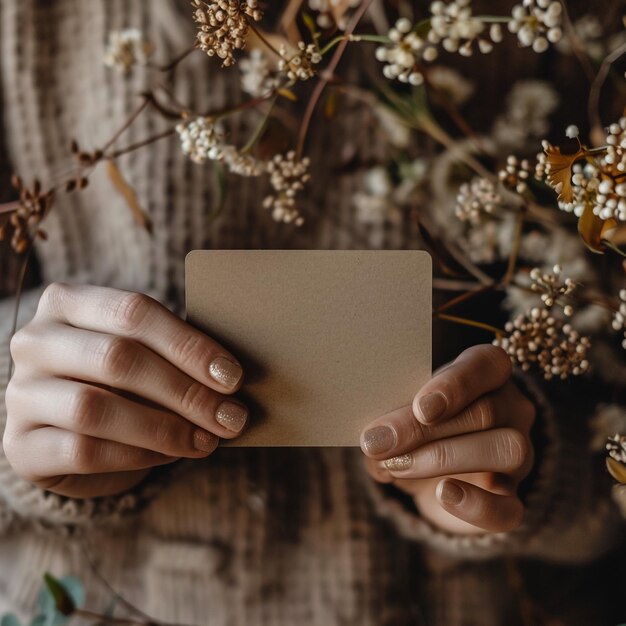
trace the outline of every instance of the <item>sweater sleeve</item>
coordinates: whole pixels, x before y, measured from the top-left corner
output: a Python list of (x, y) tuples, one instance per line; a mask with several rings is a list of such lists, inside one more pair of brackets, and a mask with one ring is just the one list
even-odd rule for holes
[[(83, 528), (98, 524), (119, 524), (130, 515), (139, 511), (159, 493), (170, 476), (170, 466), (155, 468), (142, 483), (130, 491), (115, 496), (87, 499), (74, 499), (43, 490), (14, 473), (0, 446), (0, 532), (7, 532), (11, 529), (26, 524), (42, 529), (53, 529), (64, 534), (73, 533)], [(0, 430), (4, 432), (7, 417), (5, 396), (10, 359), (9, 349), (15, 301), (12, 297), (0, 302)], [(17, 328), (20, 328), (34, 317), (43, 288), (37, 288), (24, 293), (20, 302)]]
[(366, 485), (378, 514), (389, 520), (401, 535), (452, 557), (467, 559), (483, 559), (504, 556), (522, 556), (564, 563), (580, 563), (596, 558), (610, 549), (616, 542), (621, 530), (619, 515), (609, 496), (606, 476), (595, 467), (584, 438), (574, 435), (564, 419), (559, 419), (540, 389), (528, 376), (516, 375), (518, 384), (534, 402), (537, 408), (537, 417), (533, 437), (537, 453), (536, 467), (530, 477), (522, 484), (520, 492), (526, 508), (524, 523), (514, 531), (470, 536), (449, 534), (437, 528), (421, 517), (410, 499), (403, 497), (395, 487), (380, 484), (368, 479)]

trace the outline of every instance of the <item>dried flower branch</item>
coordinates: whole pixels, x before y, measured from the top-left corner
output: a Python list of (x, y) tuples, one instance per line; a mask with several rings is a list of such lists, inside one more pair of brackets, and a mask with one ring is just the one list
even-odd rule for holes
[(30, 188), (25, 186), (19, 176), (13, 176), (11, 182), (13, 187), (19, 194), (19, 201), (16, 209), (10, 216), (9, 221), (0, 227), (0, 240), (4, 240), (9, 224), (12, 228), (11, 246), (18, 255), (27, 252), (35, 238), (47, 239), (46, 233), (39, 227), (42, 221), (51, 209), (54, 199), (54, 194), (52, 190), (43, 191), (40, 183), (37, 179)]
[[(561, 298), (567, 296), (573, 292), (576, 287), (576, 283), (570, 278), (561, 279), (562, 268), (556, 264), (550, 272), (542, 272), (537, 266), (531, 270), (530, 275), (532, 282), (530, 287), (532, 291), (541, 293), (541, 299), (545, 306), (550, 309), (557, 304), (562, 303)], [(563, 308), (564, 314), (569, 317), (573, 314), (573, 310), (572, 306), (564, 303)]]
[(197, 36), (198, 46), (210, 56), (216, 56), (223, 60), (223, 66), (227, 67), (235, 64), (234, 52), (245, 47), (249, 29), (249, 20), (260, 21), (264, 15), (258, 7), (258, 0), (213, 0), (206, 2), (202, 0), (193, 0), (192, 5), (194, 9), (194, 20), (200, 27)]
[(266, 197), (263, 204), (264, 208), (270, 210), (275, 221), (287, 223), (293, 223), (297, 226), (301, 226), (304, 221), (298, 210), (295, 199), (298, 192), (302, 190), (310, 178), (308, 171), (311, 162), (308, 158), (298, 159), (294, 150), (284, 155), (276, 155), (273, 160), (268, 163), (268, 171), (270, 175), (270, 182), (274, 192)]
[(154, 51), (154, 45), (144, 37), (143, 33), (137, 29), (127, 29), (120, 31), (114, 31), (109, 34), (109, 42), (103, 61), (109, 67), (115, 68), (123, 73), (128, 73), (134, 65), (146, 65), (150, 57)]
[(531, 47), (537, 53), (545, 52), (548, 48), (550, 43), (557, 43), (562, 38), (562, 7), (560, 2), (552, 0), (526, 0), (521, 4), (515, 6), (512, 11), (513, 19), (509, 22), (508, 27), (511, 32), (517, 35), (520, 45), (524, 47)]
[(565, 379), (572, 375), (576, 376), (585, 373), (588, 369), (587, 351), (591, 344), (588, 337), (583, 337), (569, 325), (557, 319), (546, 309), (533, 308), (527, 315), (519, 315), (506, 325), (507, 336), (495, 339), (493, 343), (506, 351), (514, 362), (518, 363), (524, 371), (529, 371), (534, 364), (542, 371), (545, 379), (549, 380), (555, 377)]

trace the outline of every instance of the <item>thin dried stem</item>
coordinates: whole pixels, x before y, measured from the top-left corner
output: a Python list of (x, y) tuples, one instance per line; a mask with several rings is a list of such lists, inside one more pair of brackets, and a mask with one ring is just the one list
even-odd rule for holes
[(83, 554), (91, 571), (106, 589), (111, 593), (115, 600), (129, 611), (142, 619), (130, 621), (127, 619), (122, 622), (112, 620), (117, 619), (125, 619), (123, 618), (111, 618), (91, 613), (91, 617), (97, 617), (98, 619), (108, 621), (112, 623), (139, 624), (143, 626), (151, 625), (152, 626), (176, 626), (170, 625), (155, 619), (134, 605), (113, 587), (98, 568), (93, 560), (85, 542), (81, 541), (81, 546)]
[(129, 153), (173, 135), (177, 132), (175, 128), (171, 128), (158, 134), (130, 145), (126, 147), (113, 152), (102, 158), (115, 159), (121, 156)]
[(198, 49), (197, 45), (195, 42), (194, 45), (189, 48), (181, 53), (165, 66), (156, 67), (159, 71), (167, 73), (171, 72), (176, 69), (179, 64), (191, 54)]
[(456, 316), (449, 315), (447, 314), (434, 312), (433, 315), (435, 318), (466, 326), (478, 328), (494, 334), (497, 336), (501, 336), (506, 334), (504, 330), (488, 324)]
[(105, 144), (101, 149), (102, 152), (106, 152), (117, 140), (133, 123), (148, 106), (150, 103), (150, 99), (144, 96), (143, 96), (141, 104), (133, 111), (123, 125)]
[(275, 48), (263, 34), (254, 24), (252, 20), (248, 19), (247, 21), (249, 27), (265, 46), (276, 55), (279, 59), (282, 58), (280, 51)]
[(244, 147), (241, 149), (241, 153), (244, 154), (248, 152), (253, 148), (260, 138), (265, 130), (269, 121), (272, 112), (277, 99), (278, 95), (275, 95), (270, 102), (268, 109), (263, 116), (261, 121), (255, 130), (255, 131)]
[(304, 151), (304, 147), (308, 131), (314, 112), (323, 92), (335, 71), (344, 53), (348, 43), (348, 39), (373, 1), (374, 0), (364, 0), (359, 7), (352, 18), (345, 32), (345, 39), (339, 44), (328, 65), (324, 72), (320, 77), (305, 111), (302, 124), (300, 130), (296, 151), (297, 159), (301, 159)]
[(523, 230), (525, 219), (524, 212), (519, 212), (516, 219), (514, 236), (510, 255), (506, 272), (501, 282), (506, 287), (511, 281), (514, 275), (521, 246), (522, 240)]
[(439, 314), (444, 312), (463, 302), (465, 302), (479, 295), (490, 291), (497, 287), (496, 282), (491, 284), (478, 286), (454, 298), (453, 298), (436, 309), (436, 313)]
[(442, 278), (433, 278), (433, 289), (441, 291), (472, 291), (476, 289), (481, 288), (481, 284), (473, 281), (457, 280)]
[(602, 88), (610, 70), (612, 64), (619, 59), (622, 55), (626, 53), (626, 43), (624, 43), (605, 57), (597, 74), (591, 85), (588, 102), (588, 114), (591, 127), (597, 134), (601, 132), (603, 125), (601, 120), (599, 107)]
[(583, 43), (576, 33), (565, 0), (561, 0), (563, 19), (564, 26), (571, 44), (573, 52), (578, 59), (589, 82), (593, 82), (595, 77), (595, 71), (586, 51)]

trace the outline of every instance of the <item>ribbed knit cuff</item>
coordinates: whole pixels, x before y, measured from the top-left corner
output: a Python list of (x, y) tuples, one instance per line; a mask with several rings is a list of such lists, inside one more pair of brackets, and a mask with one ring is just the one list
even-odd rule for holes
[[(28, 522), (31, 526), (48, 529), (53, 528), (65, 534), (72, 533), (81, 527), (86, 527), (96, 524), (119, 524), (132, 513), (137, 513), (162, 491), (164, 484), (168, 481), (173, 470), (171, 465), (155, 468), (146, 479), (131, 491), (114, 496), (86, 499), (75, 499), (47, 492), (15, 474), (0, 448), (0, 533), (5, 533)], [(0, 302), (0, 434), (4, 433), (7, 414), (4, 400), (10, 357), (9, 345), (13, 314), (14, 299), (7, 299)], [(18, 329), (33, 318), (43, 289), (39, 288), (23, 294), (19, 309)]]
[(526, 512), (523, 524), (514, 531), (502, 533), (488, 533), (480, 535), (457, 535), (445, 532), (424, 519), (410, 500), (399, 495), (396, 488), (381, 484), (366, 478), (366, 488), (371, 496), (377, 513), (391, 522), (402, 536), (423, 543), (450, 556), (466, 559), (492, 558), (506, 554), (539, 554), (538, 537), (549, 522), (549, 513), (557, 488), (557, 470), (563, 451), (554, 414), (537, 385), (528, 377), (515, 374), (522, 390), (531, 398), (537, 409), (537, 417), (535, 429), (540, 430), (540, 437), (543, 442), (538, 465), (524, 497)]

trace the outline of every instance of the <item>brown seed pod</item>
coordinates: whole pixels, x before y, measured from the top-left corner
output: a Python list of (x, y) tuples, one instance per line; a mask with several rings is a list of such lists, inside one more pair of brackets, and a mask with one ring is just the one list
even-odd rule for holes
[(13, 246), (15, 251), (17, 254), (21, 254), (25, 252), (28, 248), (29, 244), (28, 240), (24, 238), (22, 238), (15, 243), (17, 244)]

